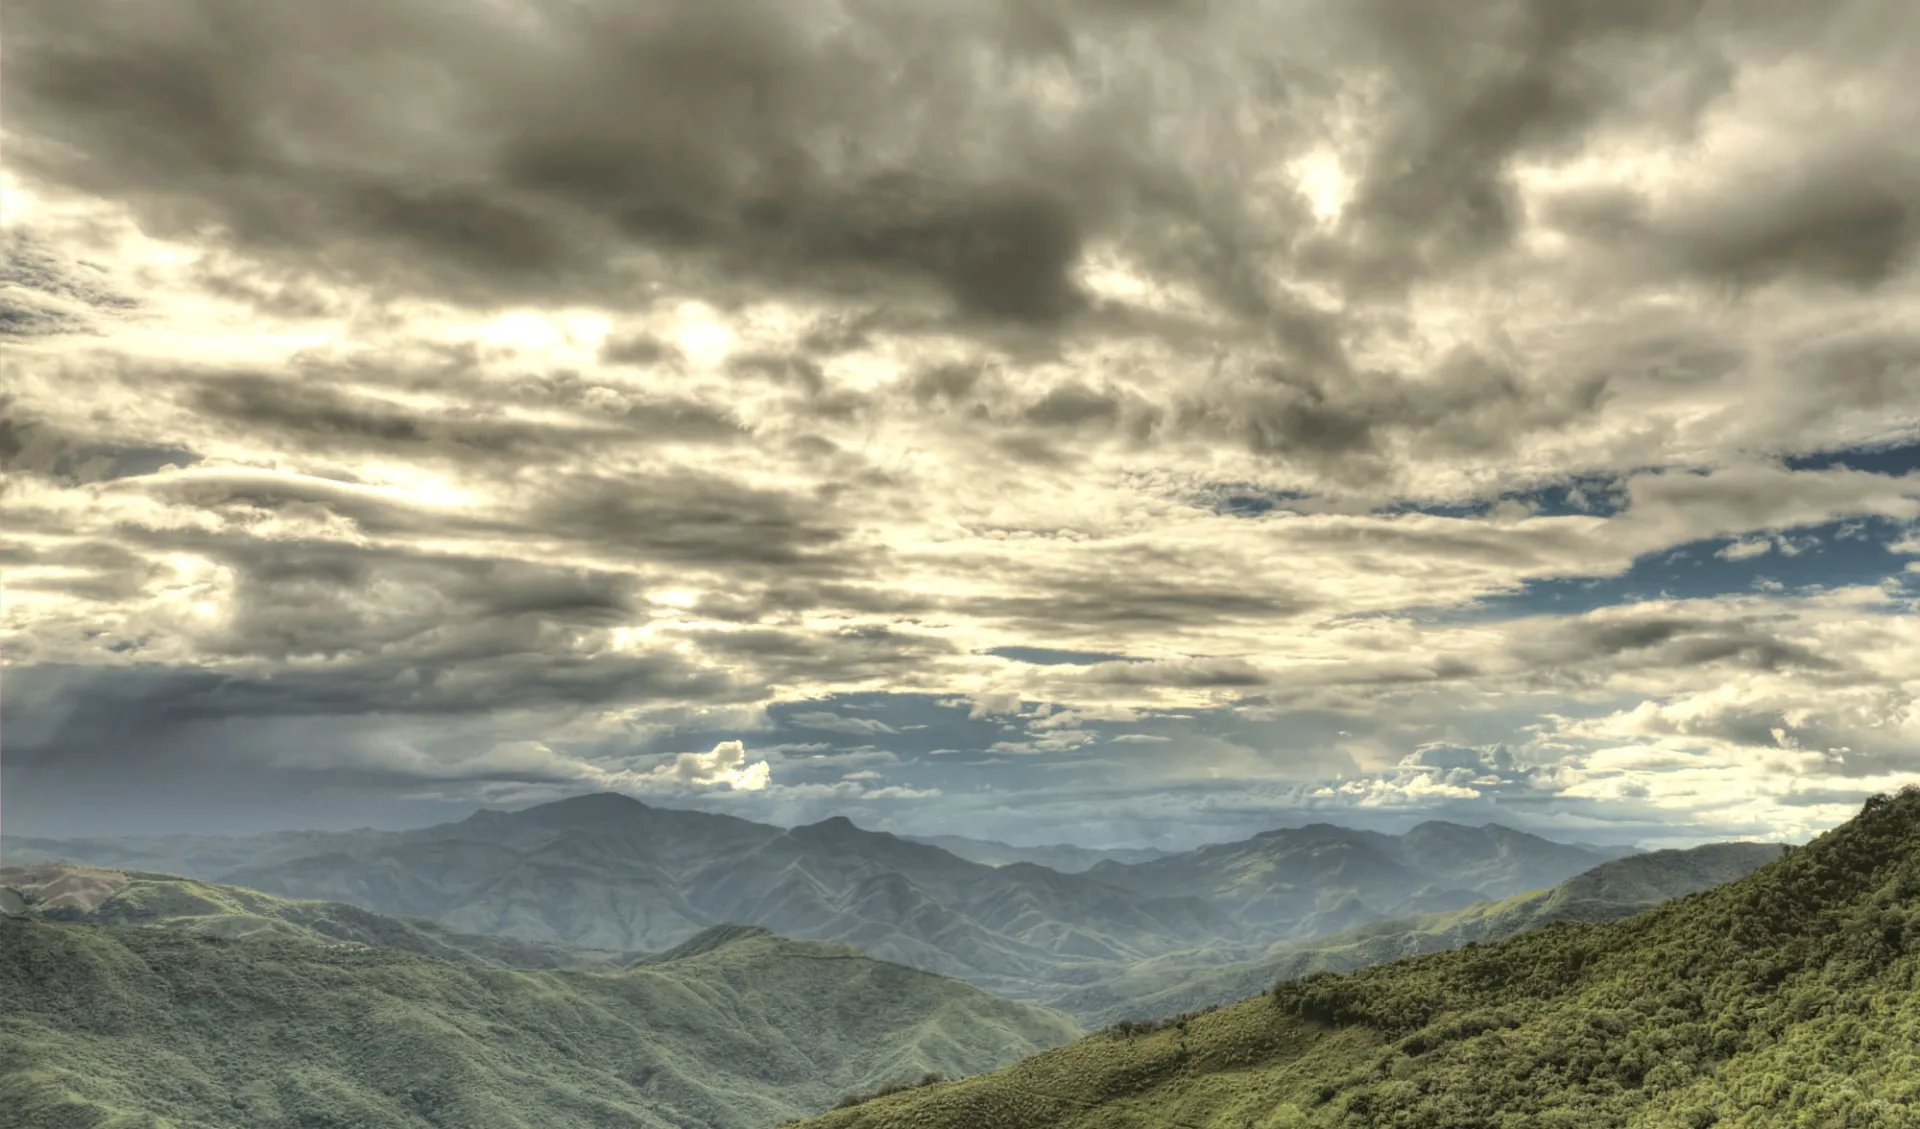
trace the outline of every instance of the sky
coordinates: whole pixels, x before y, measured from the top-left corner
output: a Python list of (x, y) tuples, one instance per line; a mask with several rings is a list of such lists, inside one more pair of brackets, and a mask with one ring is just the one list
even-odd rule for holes
[(1315, 821), (1393, 830), (1427, 818), (1503, 823), (1573, 840), (1654, 844), (1813, 835), (1920, 770), (1920, 99), (1920, 7), (1903, 0), (500, 0), (22, 0), (8, 10), (0, 216), (5, 241), (0, 756), (7, 833), (45, 835), (419, 825), (596, 790), (791, 825), (841, 814), (886, 831), (1172, 849)]

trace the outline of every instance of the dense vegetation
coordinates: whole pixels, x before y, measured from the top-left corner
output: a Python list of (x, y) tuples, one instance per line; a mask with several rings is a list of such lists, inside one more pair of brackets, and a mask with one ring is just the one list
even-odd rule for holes
[(334, 940), (328, 909), (152, 875), (135, 875), (96, 906), (51, 906), (9, 890), (0, 935), (0, 1126), (28, 1129), (219, 1126), (361, 1129), (620, 1126), (759, 1129), (831, 1106), (839, 1097), (936, 1072), (957, 1076), (988, 1070), (1078, 1035), (1072, 1020), (1044, 1009), (997, 999), (971, 986), (868, 958), (843, 945), (782, 939), (760, 930), (723, 927), (618, 972), (511, 970), (490, 956), (457, 952), (451, 960), (378, 945), (443, 939), (396, 922), (374, 928), (355, 918), (356, 940)]
[(922, 1088), (823, 1115), (816, 1129), (1091, 1129), (1097, 1127), (1512, 1129), (1601, 1127), (1901, 1129), (1920, 1125), (1920, 788), (1876, 798), (1851, 822), (1735, 882), (1608, 924), (1560, 922), (1507, 939), (1350, 973), (1280, 983), (1267, 995), (1143, 1034), (1108, 1031), (984, 1077)]

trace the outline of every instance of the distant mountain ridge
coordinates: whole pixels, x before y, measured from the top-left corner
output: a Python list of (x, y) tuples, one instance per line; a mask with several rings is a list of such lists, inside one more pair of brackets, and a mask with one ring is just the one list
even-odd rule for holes
[(1295, 938), (1324, 935), (1387, 917), (1457, 909), (1488, 898), (1497, 899), (1549, 886), (1600, 864), (1634, 853), (1632, 848), (1597, 848), (1562, 844), (1496, 824), (1473, 827), (1430, 820), (1399, 836), (1322, 824), (1265, 832), (1243, 841), (1213, 845), (1139, 864), (1103, 862), (1088, 870), (1088, 877), (1150, 896), (1182, 891), (1209, 899), (1251, 930)]
[[(1855, 819), (1733, 881), (1603, 925), (1563, 920), (1497, 941), (1335, 975), (1289, 980), (1237, 1005), (1156, 1025), (1121, 1026), (982, 1077), (924, 1087), (825, 1114), (805, 1129), (1115, 1129), (1127, 1125), (1193, 1129), (1361, 1129), (1373, 1126), (1466, 1129), (1514, 1126), (1785, 1129), (1808, 1126), (1920, 1128), (1920, 821), (1920, 787), (1869, 799)], [(1607, 898), (1731, 860), (1707, 856), (1597, 877), (1566, 896)]]
[(152, 873), (70, 872), (45, 865), (0, 871), (0, 1126), (332, 1126), (385, 1129), (629, 1126), (635, 1129), (765, 1129), (781, 1119), (824, 1110), (842, 1095), (933, 1071), (957, 1076), (986, 1070), (1080, 1034), (1071, 1019), (1040, 1007), (998, 999), (970, 985), (871, 958), (844, 944), (786, 939), (763, 930), (722, 925), (626, 967), (589, 972), (511, 969), (485, 953), (421, 951), (446, 936), (349, 906), (289, 902), (252, 891)]
[[(1021, 860), (991, 867), (914, 840), (859, 828), (843, 816), (788, 829), (712, 813), (655, 807), (617, 794), (595, 794), (516, 811), (479, 811), (464, 820), (413, 831), (294, 832), (237, 841), (200, 838), (8, 842), (12, 854), (173, 871), (280, 895), (347, 903), (395, 917), (424, 918), (457, 932), (619, 952), (664, 950), (722, 923), (759, 926), (793, 937), (847, 942), (878, 958), (965, 980), (1013, 998), (1042, 1000), (1163, 954), (1207, 949), (1220, 961), (1258, 957), (1275, 941), (1331, 934), (1392, 915), (1458, 907), (1483, 897), (1552, 884), (1599, 861), (1592, 850), (1568, 847), (1506, 829), (1423, 825), (1431, 858), (1411, 864), (1403, 839), (1325, 825), (1277, 832), (1128, 866), (1110, 860), (1073, 875)], [(1453, 872), (1445, 877), (1430, 867), (1436, 858)]]
[(1732, 842), (1637, 854), (1598, 865), (1555, 886), (1497, 901), (1479, 902), (1459, 910), (1377, 921), (1331, 936), (1284, 944), (1258, 957), (1229, 962), (1183, 961), (1181, 952), (1153, 958), (1097, 984), (1071, 990), (1045, 1002), (1092, 1027), (1102, 1027), (1124, 1019), (1154, 1019), (1243, 1000), (1276, 982), (1324, 972), (1344, 972), (1417, 955), (1497, 940), (1558, 921), (1600, 922), (1617, 920), (1668, 901), (1733, 881), (1782, 856), (1786, 848), (1778, 844)]
[(1110, 861), (1125, 864), (1148, 862), (1179, 852), (1157, 848), (1125, 848), (1097, 849), (1068, 844), (1057, 844), (1023, 847), (992, 840), (983, 840), (954, 835), (901, 837), (937, 847), (967, 860), (996, 867), (1021, 862), (1033, 863), (1063, 873), (1084, 873), (1100, 863)]

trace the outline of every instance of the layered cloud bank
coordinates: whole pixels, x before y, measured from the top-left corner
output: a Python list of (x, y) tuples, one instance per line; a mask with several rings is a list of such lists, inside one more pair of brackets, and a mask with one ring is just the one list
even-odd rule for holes
[(1920, 272), (1920, 108), (1906, 92), (1920, 53), (1920, 16), (1910, 3), (1221, 3), (1138, 0), (438, 4), (46, 0), (10, 12), (6, 192), (6, 781), (17, 831), (443, 818), (449, 804), (510, 803), (600, 787), (795, 821), (843, 811), (878, 826), (1177, 845), (1310, 817), (1387, 823), (1433, 812), (1642, 840), (1811, 831), (1920, 769)]

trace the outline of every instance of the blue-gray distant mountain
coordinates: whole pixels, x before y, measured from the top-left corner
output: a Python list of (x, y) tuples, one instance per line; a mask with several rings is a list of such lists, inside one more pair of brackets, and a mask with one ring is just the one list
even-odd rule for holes
[(1503, 829), (1428, 824), (1401, 838), (1326, 826), (1284, 831), (1128, 866), (1108, 860), (1079, 875), (1023, 861), (987, 866), (927, 844), (859, 828), (844, 818), (788, 829), (717, 814), (656, 807), (616, 794), (598, 793), (513, 812), (483, 811), (457, 822), (414, 831), (292, 832), (240, 840), (197, 838), (9, 842), (10, 859), (52, 858), (174, 872), (285, 896), (343, 902), (397, 917), (424, 918), (461, 933), (619, 952), (664, 950), (718, 924), (753, 924), (787, 936), (849, 943), (878, 958), (966, 980), (1012, 998), (1045, 999), (1164, 954), (1201, 952), (1218, 962), (1257, 957), (1276, 940), (1323, 936), (1392, 915), (1457, 908), (1473, 901), (1553, 884), (1611, 856)]
[(756, 924), (787, 936), (851, 943), (873, 956), (1030, 998), (1160, 952), (1240, 939), (1232, 918), (1201, 898), (1145, 895), (1027, 863), (993, 867), (964, 860), (938, 848), (859, 828), (841, 817), (789, 830), (710, 813), (654, 807), (620, 795), (600, 793), (515, 812), (482, 811), (462, 821), (416, 831), (288, 834), (238, 842), (196, 838), (9, 843), (11, 859), (52, 858), (173, 871), (286, 896), (344, 902), (389, 915), (430, 919), (450, 929), (542, 943), (621, 951), (664, 949), (720, 924)]
[(940, 848), (967, 860), (993, 866), (1002, 866), (1020, 862), (1034, 863), (1063, 873), (1082, 873), (1103, 862), (1111, 861), (1126, 864), (1142, 863), (1169, 856), (1178, 852), (1159, 848), (1119, 848), (1099, 849), (1067, 844), (1057, 844), (1023, 847), (992, 840), (983, 840), (951, 835), (937, 836), (901, 836), (907, 839)]
[(1474, 827), (1426, 821), (1400, 837), (1324, 824), (1265, 832), (1248, 840), (1208, 846), (1140, 864), (1101, 863), (1088, 870), (1088, 877), (1153, 897), (1177, 892), (1207, 898), (1252, 933), (1297, 938), (1322, 936), (1391, 916), (1446, 911), (1555, 884), (1600, 864), (1633, 853), (1633, 849), (1567, 845), (1495, 824)]
[(1068, 991), (1046, 1002), (1093, 1028), (1123, 1020), (1154, 1019), (1245, 999), (1275, 982), (1325, 972), (1342, 972), (1415, 955), (1492, 941), (1558, 921), (1601, 922), (1624, 918), (1665, 901), (1731, 882), (1781, 857), (1786, 848), (1779, 844), (1733, 842), (1638, 854), (1604, 863), (1554, 886), (1495, 901), (1482, 901), (1458, 910), (1377, 921), (1336, 935), (1277, 945), (1257, 957), (1222, 961), (1219, 948), (1161, 955), (1139, 963), (1109, 979)]

